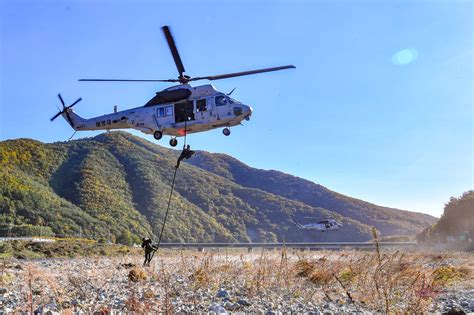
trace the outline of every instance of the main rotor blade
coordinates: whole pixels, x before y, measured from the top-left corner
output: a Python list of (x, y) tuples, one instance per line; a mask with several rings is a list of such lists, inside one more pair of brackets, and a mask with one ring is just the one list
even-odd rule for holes
[(260, 73), (276, 71), (294, 68), (296, 67), (293, 65), (289, 65), (285, 66), (276, 67), (261, 69), (248, 71), (232, 73), (219, 75), (202, 77), (198, 77), (189, 79), (189, 81), (204, 80), (202, 79), (213, 80), (217, 80), (235, 77), (242, 76), (251, 75)]
[(179, 80), (175, 79), (167, 79), (163, 80), (153, 79), (149, 80), (145, 79), (146, 80), (137, 79), (139, 80), (131, 79), (80, 79), (77, 81), (88, 82), (179, 82)]
[(183, 77), (183, 74), (185, 71), (184, 67), (177, 49), (175, 42), (168, 26), (163, 26), (162, 28), (172, 54), (175, 63), (180, 76), (181, 77)]
[(67, 107), (70, 108), (72, 107), (82, 100), (82, 98), (77, 99), (73, 104), (72, 104)]
[(55, 120), (58, 116), (62, 114), (62, 112), (59, 112), (49, 120), (51, 121)]
[(60, 94), (58, 94), (58, 98), (59, 98), (64, 108), (65, 104)]

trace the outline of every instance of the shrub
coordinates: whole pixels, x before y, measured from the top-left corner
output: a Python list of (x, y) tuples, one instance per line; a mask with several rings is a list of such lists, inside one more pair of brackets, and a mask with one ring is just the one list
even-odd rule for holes
[(462, 274), (455, 267), (451, 266), (443, 266), (436, 268), (433, 273), (434, 281), (435, 284), (440, 285), (446, 285), (458, 280), (462, 279)]
[(128, 276), (129, 280), (133, 282), (138, 282), (142, 280), (146, 280), (147, 278), (147, 276), (145, 271), (143, 268), (139, 267), (136, 266), (131, 269)]
[(350, 268), (345, 268), (339, 272), (339, 279), (344, 283), (350, 283), (356, 277), (356, 273)]
[(306, 260), (299, 260), (296, 264), (297, 276), (304, 277), (310, 277), (310, 276), (313, 272), (315, 269), (315, 264), (310, 262)]
[(324, 285), (329, 283), (333, 278), (333, 275), (329, 268), (320, 268), (322, 269), (317, 269), (312, 272), (309, 278), (312, 283)]
[(132, 235), (131, 235), (130, 231), (126, 230), (125, 230), (118, 236), (117, 240), (117, 244), (118, 243), (125, 245), (132, 245), (133, 243)]

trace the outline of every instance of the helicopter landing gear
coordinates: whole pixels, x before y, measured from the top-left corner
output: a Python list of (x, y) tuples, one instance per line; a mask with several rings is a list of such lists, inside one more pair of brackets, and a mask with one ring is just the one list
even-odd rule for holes
[(222, 129), (224, 130), (222, 131), (225, 136), (229, 136), (231, 133), (230, 129), (226, 127), (227, 128)]
[(162, 138), (163, 134), (161, 131), (155, 131), (153, 135), (156, 140), (160, 140)]
[(176, 138), (171, 138), (169, 142), (170, 146), (174, 147), (177, 146), (178, 142)]

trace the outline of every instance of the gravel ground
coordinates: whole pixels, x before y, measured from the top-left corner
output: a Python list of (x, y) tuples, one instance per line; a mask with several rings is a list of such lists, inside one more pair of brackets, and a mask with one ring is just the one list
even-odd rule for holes
[[(150, 267), (142, 268), (140, 256), (126, 256), (122, 258), (93, 258), (26, 260), (5, 260), (2, 267), (2, 283), (0, 287), (0, 313), (27, 312), (32, 309), (37, 313), (55, 314), (67, 310), (78, 314), (98, 311), (179, 312), (204, 312), (227, 313), (237, 312), (264, 313), (349, 313), (353, 312), (372, 313), (377, 311), (377, 306), (364, 302), (364, 292), (357, 292), (356, 282), (344, 285), (344, 273), (338, 273), (342, 284), (330, 279), (320, 283), (303, 275), (297, 261), (317, 262), (318, 266), (328, 261), (333, 262), (331, 266), (340, 265), (341, 261), (353, 263), (371, 254), (356, 252), (309, 252), (305, 254), (295, 252), (284, 255), (280, 252), (251, 253), (231, 252), (198, 253), (190, 251), (166, 251), (156, 256)], [(452, 310), (474, 312), (474, 281), (472, 276), (454, 282), (427, 294), (419, 293), (423, 298), (416, 310), (434, 312), (446, 312)], [(442, 265), (461, 265), (474, 268), (473, 254), (453, 254), (441, 262), (427, 254), (423, 256), (426, 261), (436, 261), (424, 264), (427, 269)], [(390, 310), (403, 312), (407, 310), (403, 300), (394, 302)]]

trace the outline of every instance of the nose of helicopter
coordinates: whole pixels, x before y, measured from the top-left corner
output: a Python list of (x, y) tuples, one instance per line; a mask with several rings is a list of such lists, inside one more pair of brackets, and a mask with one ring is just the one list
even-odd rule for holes
[(252, 114), (253, 110), (251, 106), (245, 105), (244, 104), (244, 109), (245, 119), (248, 120), (249, 120), (249, 119)]

